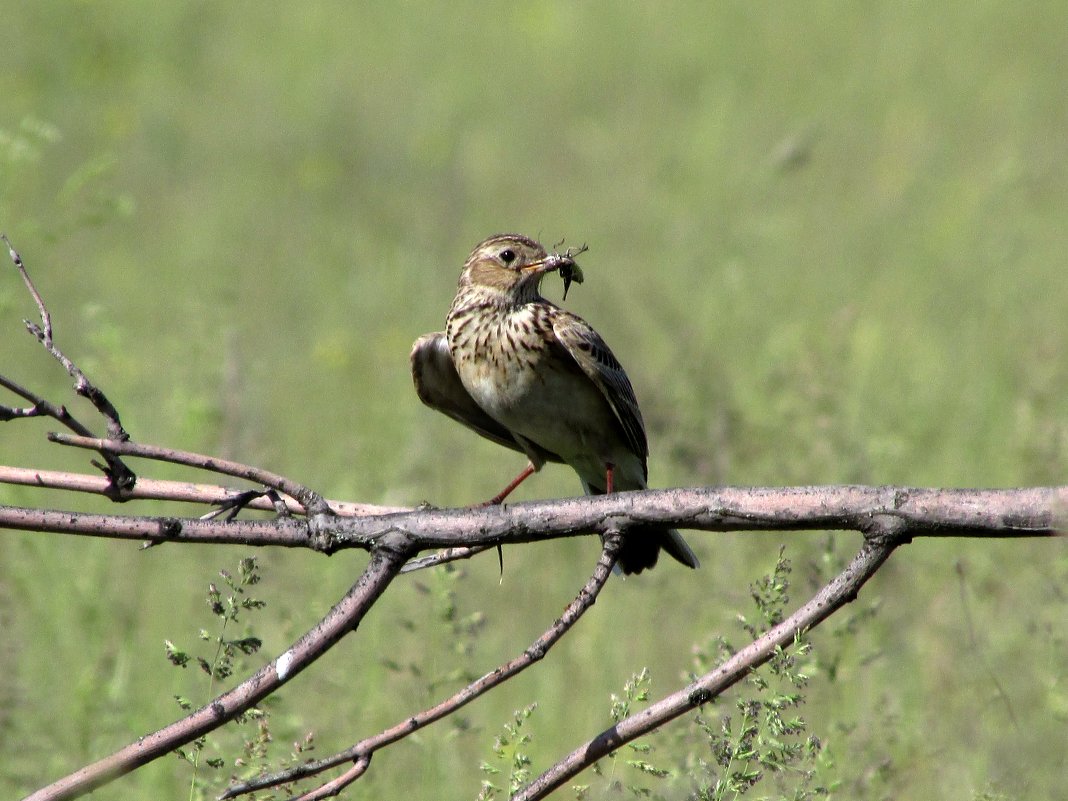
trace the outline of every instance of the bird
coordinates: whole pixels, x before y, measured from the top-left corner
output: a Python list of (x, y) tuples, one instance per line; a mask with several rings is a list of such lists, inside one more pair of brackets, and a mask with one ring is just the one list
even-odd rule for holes
[[(477, 244), (464, 264), (444, 330), (424, 335), (415, 340), (410, 356), (413, 380), (419, 400), (495, 443), (524, 454), (529, 461), (525, 469), (488, 503), (499, 503), (525, 479), (548, 463), (565, 463), (576, 472), (587, 496), (648, 487), (648, 444), (644, 423), (630, 379), (608, 345), (589, 323), (540, 295), (541, 280), (552, 271), (562, 272), (566, 286), (583, 278), (571, 252), (550, 254), (535, 240), (519, 234), (496, 234)], [(636, 574), (655, 565), (662, 550), (687, 567), (698, 568), (699, 560), (677, 530), (651, 525), (636, 525), (625, 529), (617, 564), (623, 574)]]

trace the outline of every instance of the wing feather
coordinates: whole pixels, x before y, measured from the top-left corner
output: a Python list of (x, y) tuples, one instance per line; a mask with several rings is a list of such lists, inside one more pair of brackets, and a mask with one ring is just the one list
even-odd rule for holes
[(553, 323), (554, 333), (559, 344), (563, 346), (582, 371), (598, 388), (613, 411), (628, 445), (641, 460), (644, 468), (647, 462), (648, 448), (645, 427), (633, 388), (623, 368), (601, 336), (587, 323), (579, 317), (566, 312), (556, 316)]

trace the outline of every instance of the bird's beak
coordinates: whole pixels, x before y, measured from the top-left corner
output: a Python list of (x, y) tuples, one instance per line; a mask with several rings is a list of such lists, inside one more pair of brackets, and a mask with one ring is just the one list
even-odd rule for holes
[(526, 274), (536, 274), (540, 275), (560, 269), (565, 261), (573, 263), (573, 260), (562, 256), (558, 254), (552, 254), (544, 258), (523, 266), (520, 271)]
[[(578, 265), (570, 255), (557, 253), (552, 253), (544, 258), (524, 266), (520, 270), (525, 274), (533, 274), (540, 275), (559, 270), (562, 274), (581, 275)], [(581, 278), (576, 279), (581, 283)]]

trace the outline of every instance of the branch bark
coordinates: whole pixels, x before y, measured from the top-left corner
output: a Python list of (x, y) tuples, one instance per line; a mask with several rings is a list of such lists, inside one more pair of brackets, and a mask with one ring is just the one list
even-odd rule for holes
[[(88, 399), (105, 420), (109, 440), (124, 441), (130, 437), (122, 426), (117, 410), (102, 390), (90, 381), (84, 372), (58, 348), (54, 341), (50, 314), (42, 297), (36, 288), (21, 257), (4, 234), (0, 234), (0, 239), (7, 246), (10, 258), (37, 307), (41, 320), (40, 326), (28, 320), (23, 321), (27, 329), (41, 344), (50, 355), (58, 361), (75, 381), (74, 388), (76, 394)], [(1, 376), (4, 387), (34, 404), (31, 410), (13, 410), (19, 413), (12, 416), (0, 415), (0, 420), (43, 415), (52, 417), (80, 435), (90, 435), (89, 430), (71, 415), (64, 406), (57, 406)], [(115, 454), (101, 451), (107, 466), (99, 465), (112, 484), (109, 494), (114, 500), (122, 500), (122, 493), (135, 485), (136, 476)]]

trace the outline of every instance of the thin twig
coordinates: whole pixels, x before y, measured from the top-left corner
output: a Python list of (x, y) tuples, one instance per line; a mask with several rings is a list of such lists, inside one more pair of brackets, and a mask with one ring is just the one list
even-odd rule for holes
[(455, 561), (469, 559), (478, 554), (495, 547), (494, 545), (485, 545), (483, 546), (448, 548), (429, 555), (410, 560), (404, 567), (401, 572), (406, 573), (422, 570)]
[[(26, 418), (40, 416), (49, 416), (60, 421), (60, 412), (69, 416), (64, 407), (54, 407), (35, 393), (3, 375), (0, 375), (0, 386), (30, 402), (33, 406), (23, 409), (19, 409), (14, 407), (0, 406), (0, 421), (6, 421), (18, 418)], [(65, 425), (67, 421), (61, 420)]]
[(212, 472), (244, 479), (273, 488), (296, 499), (309, 514), (332, 514), (328, 505), (319, 493), (284, 476), (249, 465), (191, 452), (125, 441), (105, 440), (59, 433), (49, 433), (48, 438), (53, 442), (74, 447), (90, 449), (118, 455), (137, 457), (184, 465)]
[[(52, 341), (52, 328), (50, 314), (41, 296), (29, 276), (22, 259), (4, 232), (0, 234), (0, 238), (8, 248), (10, 257), (37, 306), (42, 322), (41, 337), (51, 345)], [(29, 321), (24, 321), (29, 325)]]
[[(0, 406), (0, 421), (8, 421), (20, 418), (49, 417), (55, 420), (80, 436), (93, 437), (93, 432), (72, 415), (64, 405), (56, 405), (3, 375), (0, 375), (0, 385), (31, 403), (32, 407), (21, 409), (12, 407)], [(109, 453), (101, 453), (108, 467), (103, 467), (94, 460), (93, 465), (102, 470), (109, 481), (103, 494), (116, 501), (123, 501), (136, 483), (136, 476), (118, 457)]]
[(352, 767), (343, 774), (315, 789), (293, 800), (295, 801), (315, 801), (336, 796), (346, 787), (365, 773), (370, 763), (370, 755), (363, 755), (356, 759)]
[[(5, 234), (0, 233), (0, 237), (8, 249), (10, 258), (37, 306), (41, 321), (40, 326), (28, 320), (23, 320), (27, 329), (64, 368), (75, 381), (74, 389), (77, 394), (88, 399), (104, 418), (109, 438), (116, 440), (126, 440), (130, 437), (121, 424), (117, 410), (104, 393), (90, 381), (81, 369), (59, 349), (54, 342), (51, 318), (43, 299), (30, 277), (21, 258)], [(102, 453), (106, 466), (98, 465), (108, 477), (114, 486), (113, 499), (122, 501), (122, 493), (132, 488), (136, 482), (136, 476), (122, 461), (112, 454)], [(48, 404), (41, 398), (31, 399), (22, 388), (14, 389), (11, 382), (5, 381), (4, 386), (28, 399), (44, 413), (54, 417), (68, 427), (84, 436), (91, 435), (90, 431), (75, 420), (64, 407)]]
[[(124, 495), (127, 500), (156, 500), (215, 505), (224, 505), (243, 491), (217, 485), (189, 482), (149, 479), (141, 477), (134, 488)], [(98, 475), (34, 469), (0, 465), (0, 483), (105, 495), (110, 487), (107, 479)], [(336, 515), (346, 517), (387, 514), (411, 511), (411, 507), (385, 506), (327, 499), (327, 503)], [(268, 498), (259, 498), (247, 503), (246, 508), (264, 511), (277, 511)], [(280, 499), (290, 514), (303, 513), (303, 508), (290, 496), (282, 494)]]
[(491, 671), (433, 707), (410, 717), (378, 734), (360, 741), (348, 749), (332, 756), (232, 786), (220, 798), (225, 799), (310, 777), (347, 762), (356, 761), (354, 766), (325, 785), (297, 799), (303, 801), (327, 797), (318, 793), (328, 787), (335, 793), (357, 779), (367, 767), (360, 767), (361, 760), (369, 760), (375, 751), (400, 740), (450, 714), (521, 672), (544, 657), (547, 653), (595, 602), (608, 579), (617, 560), (621, 539), (619, 532), (609, 532), (605, 537), (604, 546), (592, 575), (558, 619), (520, 655)]

